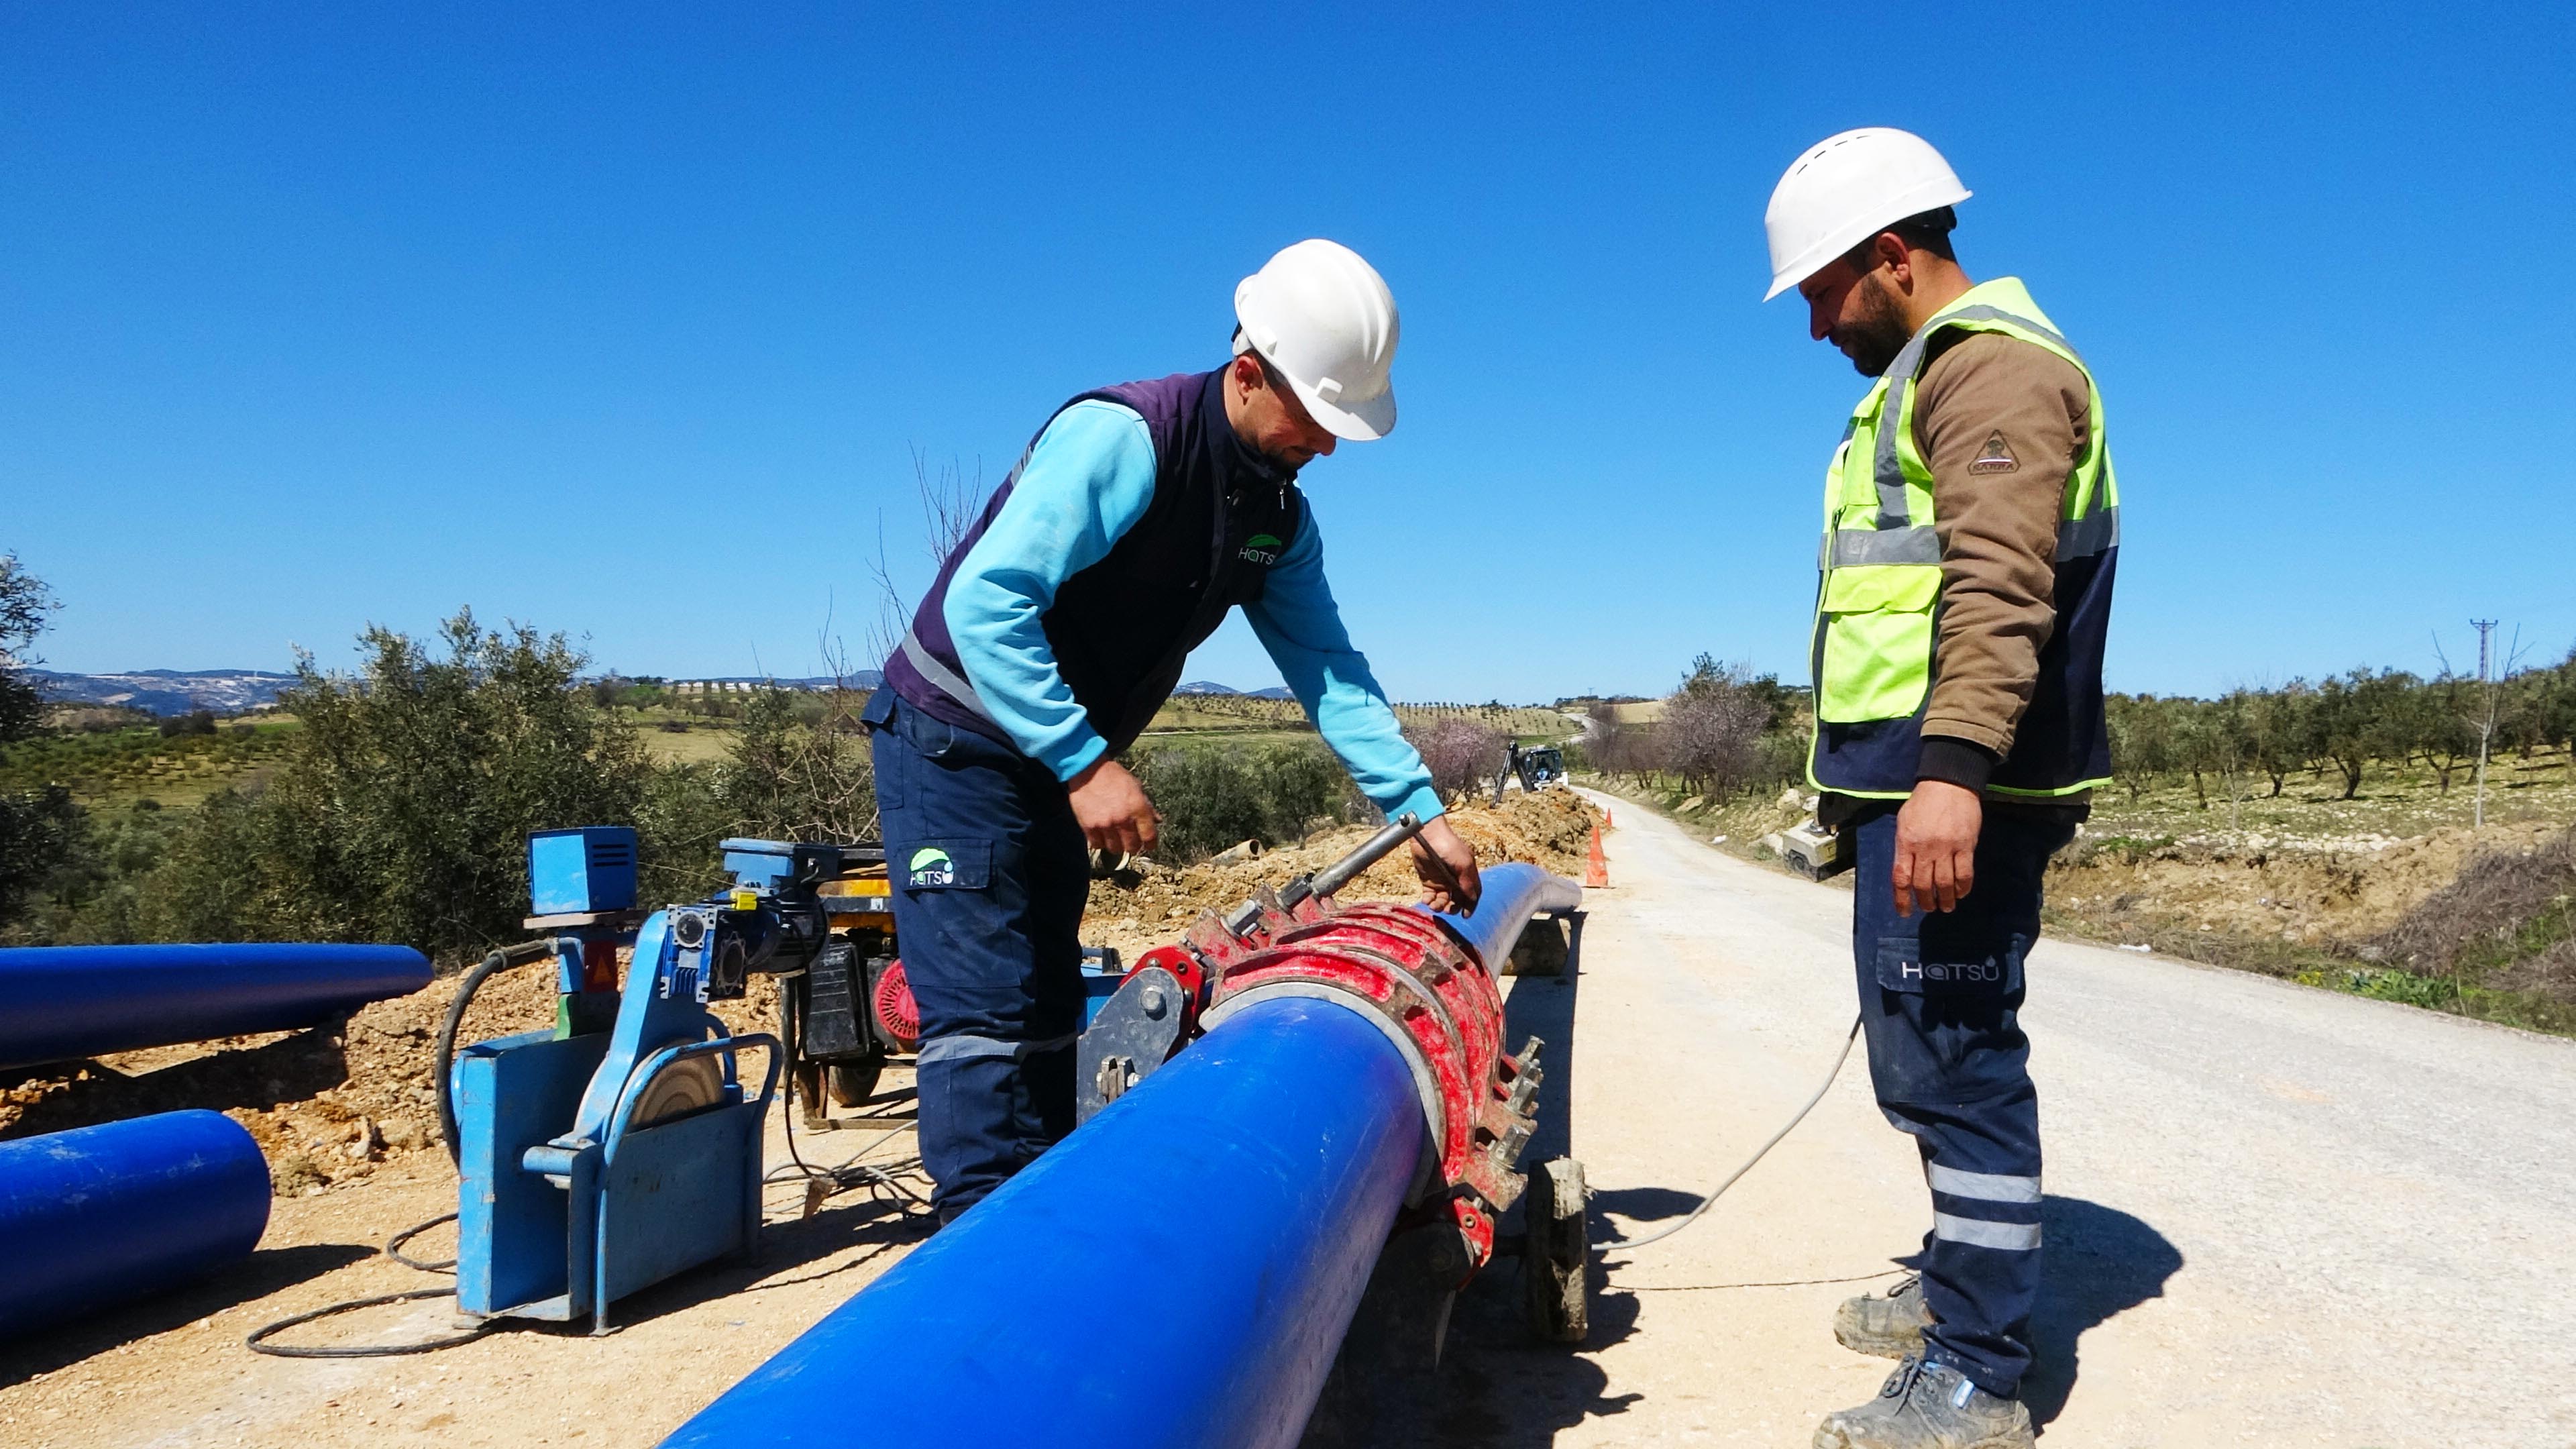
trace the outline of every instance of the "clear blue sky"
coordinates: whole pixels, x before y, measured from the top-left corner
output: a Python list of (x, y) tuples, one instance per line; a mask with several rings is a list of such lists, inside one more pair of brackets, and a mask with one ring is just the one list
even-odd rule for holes
[[(1422, 700), (1666, 688), (1699, 650), (1801, 673), (1822, 462), (1862, 384), (1787, 300), (1765, 306), (1760, 212), (1778, 172), (1808, 143), (1860, 123), (1914, 128), (1943, 148), (1974, 191), (1956, 241), (1972, 274), (2024, 276), (2103, 379), (2127, 504), (2113, 687), (2187, 692), (2378, 662), (2428, 669), (2436, 630), (2458, 659), (2471, 615), (2504, 618), (2549, 658), (2576, 642), (2576, 572), (2567, 560), (2576, 406), (2563, 361), (2576, 313), (2560, 256), (2576, 225), (2570, 6), (1720, 7), (1140, 7), (1135, 15), (915, 6), (13, 6), (0, 20), (0, 539), (63, 596), (49, 662), (73, 670), (282, 666), (298, 643), (339, 664), (366, 622), (423, 630), (458, 605), (583, 636), (601, 664), (655, 674), (812, 673), (827, 617), (856, 645), (875, 606), (865, 562), (882, 531), (908, 588), (922, 583), (914, 455), (999, 477), (1055, 403), (1081, 387), (1217, 363), (1234, 281), (1287, 241), (1332, 236), (1374, 260), (1404, 309), (1400, 430), (1308, 470), (1344, 610), (1393, 692)], [(1250, 688), (1276, 679), (1238, 623), (1190, 671)]]

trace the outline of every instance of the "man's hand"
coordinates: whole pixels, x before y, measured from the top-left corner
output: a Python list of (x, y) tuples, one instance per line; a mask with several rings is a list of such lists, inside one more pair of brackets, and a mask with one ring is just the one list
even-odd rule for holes
[(1895, 850), (1890, 872), (1895, 904), (1900, 917), (1909, 917), (1916, 910), (1949, 912), (1972, 891), (1974, 873), (1974, 851), (1982, 826), (1982, 805), (1979, 793), (1947, 781), (1921, 780), (1897, 815)]
[(1133, 775), (1106, 755), (1075, 776), (1066, 784), (1071, 806), (1091, 848), (1130, 855), (1141, 854), (1155, 846), (1160, 816)]
[(1451, 828), (1445, 817), (1436, 817), (1427, 823), (1411, 842), (1416, 870), (1425, 888), (1425, 901), (1437, 912), (1470, 913), (1481, 894), (1481, 883), (1473, 848)]

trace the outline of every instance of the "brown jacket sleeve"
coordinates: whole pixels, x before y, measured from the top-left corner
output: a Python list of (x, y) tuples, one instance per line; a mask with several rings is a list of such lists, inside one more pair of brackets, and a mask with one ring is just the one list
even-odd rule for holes
[(1927, 361), (1918, 384), (1914, 416), (1915, 442), (1933, 472), (1936, 526), (1944, 560), (1936, 676), (1922, 730), (1926, 739), (1917, 774), (1979, 788), (2009, 749), (2036, 682), (2038, 657), (2054, 626), (2053, 555), (2066, 480), (2086, 445), (2090, 424), (2090, 387), (2080, 369), (2040, 347), (1994, 332), (1965, 333)]

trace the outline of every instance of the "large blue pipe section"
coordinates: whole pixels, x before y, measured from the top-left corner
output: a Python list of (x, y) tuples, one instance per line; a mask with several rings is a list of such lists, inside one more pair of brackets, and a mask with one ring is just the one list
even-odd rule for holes
[(1411, 1180), (1426, 1132), (1412, 1073), (1382, 1031), (1355, 1009), (1313, 998), (1260, 1001), (1227, 1019), (676, 1431), (664, 1449), (852, 1445), (893, 1398), (938, 1418), (935, 1436), (962, 1443), (1109, 1449), (1288, 1449), (1297, 1442)]
[(431, 981), (430, 961), (419, 952), (400, 945), (250, 944), (0, 948), (0, 1068), (77, 1059), (105, 1053), (307, 1026), (370, 1002), (416, 991)]
[(1508, 956), (1531, 916), (1551, 911), (1578, 909), (1582, 903), (1582, 889), (1577, 883), (1526, 863), (1505, 863), (1481, 871), (1482, 894), (1472, 917), (1430, 912), (1452, 930), (1490, 969), (1500, 973), (1502, 960)]
[(264, 1159), (248, 1131), (218, 1112), (187, 1110), (0, 1143), (0, 1277), (0, 1337), (179, 1285), (252, 1252), (267, 1223), (272, 1188)]

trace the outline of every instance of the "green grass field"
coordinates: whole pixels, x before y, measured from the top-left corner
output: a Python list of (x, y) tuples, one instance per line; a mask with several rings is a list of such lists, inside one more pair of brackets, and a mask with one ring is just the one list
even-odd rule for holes
[(210, 734), (164, 736), (154, 727), (45, 735), (0, 748), (0, 791), (26, 791), (59, 784), (88, 806), (111, 806), (148, 797), (165, 805), (192, 806), (223, 789), (253, 777), (275, 762), (299, 722), (290, 717), (268, 716), (253, 722), (229, 722)]

